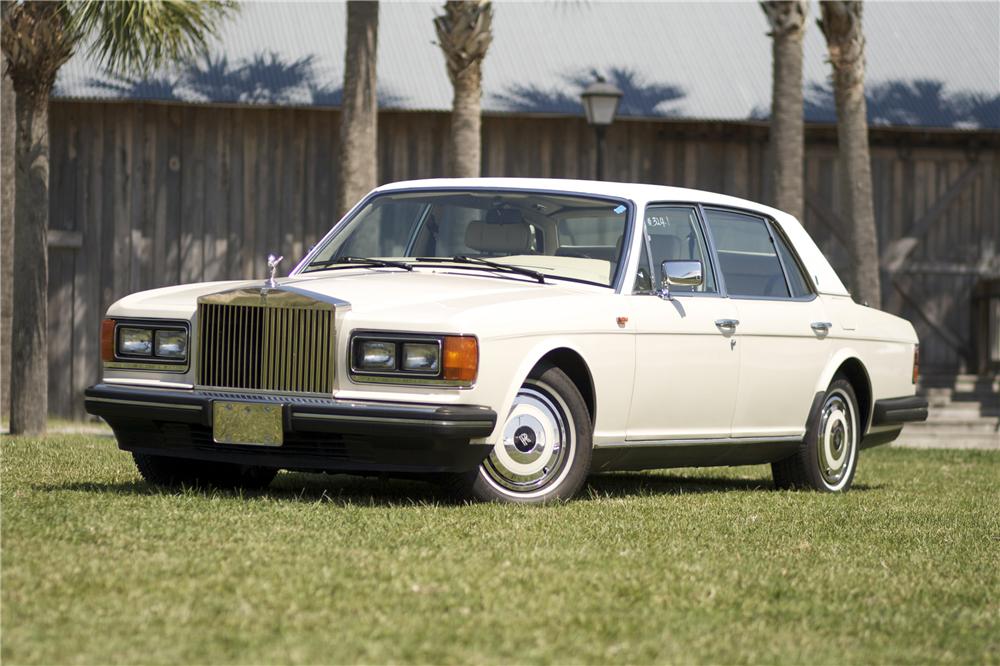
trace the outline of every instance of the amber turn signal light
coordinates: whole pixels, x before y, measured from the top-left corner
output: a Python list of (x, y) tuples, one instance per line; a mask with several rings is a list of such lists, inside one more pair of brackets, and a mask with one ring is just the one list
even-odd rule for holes
[(443, 379), (469, 384), (475, 381), (478, 371), (478, 343), (476, 337), (458, 336), (444, 336), (443, 341)]
[(114, 319), (103, 319), (101, 326), (101, 357), (104, 362), (113, 361), (115, 357), (115, 325), (116, 323)]

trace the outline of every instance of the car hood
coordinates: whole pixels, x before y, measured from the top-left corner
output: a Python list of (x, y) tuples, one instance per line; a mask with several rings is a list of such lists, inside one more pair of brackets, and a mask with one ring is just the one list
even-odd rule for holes
[[(589, 294), (609, 291), (599, 287), (553, 280), (543, 285), (522, 277), (499, 277), (481, 270), (443, 268), (418, 268), (411, 272), (388, 269), (354, 269), (276, 279), (276, 289), (286, 288), (319, 299), (332, 298), (349, 303), (352, 317), (402, 319), (441, 320), (484, 305)], [(165, 316), (190, 317), (196, 309), (198, 297), (236, 289), (264, 287), (264, 280), (202, 283), (169, 287), (137, 293), (116, 302), (109, 311), (110, 316)]]

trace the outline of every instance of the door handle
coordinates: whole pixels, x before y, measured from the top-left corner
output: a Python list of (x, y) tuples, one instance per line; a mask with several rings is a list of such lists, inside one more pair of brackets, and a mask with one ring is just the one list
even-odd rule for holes
[(733, 319), (720, 319), (715, 321), (715, 324), (718, 328), (733, 331), (735, 330), (739, 323), (739, 320)]
[(824, 334), (828, 333), (832, 326), (832, 322), (814, 322), (810, 325), (813, 331), (819, 334)]

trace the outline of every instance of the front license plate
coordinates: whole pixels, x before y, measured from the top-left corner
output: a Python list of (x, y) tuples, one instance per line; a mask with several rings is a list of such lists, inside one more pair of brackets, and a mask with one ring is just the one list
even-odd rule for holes
[(215, 401), (213, 405), (213, 438), (216, 443), (267, 446), (281, 446), (283, 442), (283, 408), (282, 404)]

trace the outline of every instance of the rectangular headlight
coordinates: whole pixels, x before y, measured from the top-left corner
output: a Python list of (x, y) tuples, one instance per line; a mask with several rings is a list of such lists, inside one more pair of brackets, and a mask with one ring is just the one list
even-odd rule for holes
[(154, 347), (155, 355), (160, 358), (178, 360), (183, 360), (186, 358), (187, 344), (187, 331), (180, 329), (159, 329), (155, 331), (155, 343)]
[(396, 370), (396, 344), (390, 341), (368, 340), (361, 340), (357, 361), (357, 368), (365, 370)]
[(402, 347), (402, 368), (407, 371), (437, 374), (440, 366), (440, 346), (436, 343), (427, 343), (405, 342)]
[(153, 351), (153, 331), (149, 329), (128, 327), (120, 327), (118, 330), (118, 350), (120, 354), (132, 356), (151, 356)]

